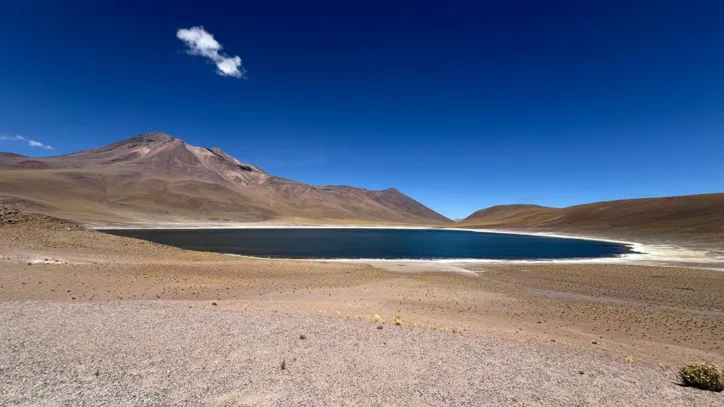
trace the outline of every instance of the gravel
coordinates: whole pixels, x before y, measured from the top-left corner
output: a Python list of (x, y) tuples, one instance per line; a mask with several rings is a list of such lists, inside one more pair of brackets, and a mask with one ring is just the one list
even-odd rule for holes
[(299, 315), (273, 312), (244, 301), (220, 301), (217, 307), (206, 301), (120, 301), (114, 302), (10, 301), (0, 303), (0, 406), (341, 406), (421, 406), (426, 405), (485, 406), (707, 406), (724, 405), (722, 394), (681, 387), (674, 371), (637, 363), (630, 365), (599, 350), (577, 349), (560, 344), (525, 340), (510, 334), (463, 334), (388, 323), (378, 330), (378, 323), (341, 317)]

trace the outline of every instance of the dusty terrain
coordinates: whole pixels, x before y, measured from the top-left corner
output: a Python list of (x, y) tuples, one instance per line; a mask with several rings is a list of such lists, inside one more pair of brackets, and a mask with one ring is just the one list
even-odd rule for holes
[[(5, 211), (0, 226), (0, 314), (4, 323), (0, 336), (0, 404), (5, 405), (336, 405), (714, 405), (722, 403), (722, 395), (679, 386), (675, 368), (683, 362), (705, 360), (724, 363), (724, 273), (718, 271), (622, 265), (544, 265), (471, 267), (472, 274), (429, 272), (414, 269), (393, 272), (358, 264), (253, 259), (188, 251), (103, 234), (47, 217)], [(397, 315), (405, 319), (401, 327), (393, 322)]]

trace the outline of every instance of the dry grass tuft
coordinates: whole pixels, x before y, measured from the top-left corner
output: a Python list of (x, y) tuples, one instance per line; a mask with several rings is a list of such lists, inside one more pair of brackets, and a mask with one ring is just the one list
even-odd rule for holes
[(724, 391), (724, 370), (715, 364), (701, 363), (691, 363), (685, 365), (680, 368), (679, 373), (681, 379), (684, 385), (701, 389), (706, 390), (719, 392)]

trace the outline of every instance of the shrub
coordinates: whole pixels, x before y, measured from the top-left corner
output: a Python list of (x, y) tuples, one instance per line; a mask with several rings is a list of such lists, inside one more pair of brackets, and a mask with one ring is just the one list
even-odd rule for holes
[(700, 389), (719, 392), (724, 391), (724, 370), (715, 364), (699, 363), (693, 363), (684, 365), (680, 368), (679, 373), (681, 379), (686, 386), (696, 387)]
[(300, 340), (304, 340), (307, 339), (306, 335), (302, 334), (300, 336)]
[(396, 316), (394, 319), (395, 325), (400, 326), (403, 324), (404, 320), (401, 316)]

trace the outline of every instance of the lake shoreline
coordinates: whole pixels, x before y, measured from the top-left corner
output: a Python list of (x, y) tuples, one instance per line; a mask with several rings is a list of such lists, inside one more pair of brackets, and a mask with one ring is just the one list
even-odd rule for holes
[[(109, 230), (197, 230), (252, 229), (362, 229), (417, 230), (442, 230), (544, 237), (585, 240), (619, 244), (627, 246), (632, 252), (620, 256), (592, 258), (548, 259), (524, 260), (489, 259), (433, 259), (429, 260), (419, 259), (382, 259), (376, 258), (356, 259), (342, 258), (320, 259), (294, 259), (297, 260), (355, 262), (370, 264), (374, 263), (383, 265), (392, 262), (404, 262), (411, 265), (420, 263), (461, 264), (607, 264), (614, 263), (693, 267), (718, 270), (724, 270), (724, 257), (712, 254), (709, 250), (697, 247), (686, 247), (674, 244), (666, 244), (646, 243), (623, 238), (617, 239), (586, 234), (553, 232), (509, 230), (405, 225), (331, 224), (260, 223), (214, 222), (145, 222), (137, 224), (85, 224), (91, 229), (100, 231)], [(245, 257), (267, 259), (266, 257), (232, 254)]]

